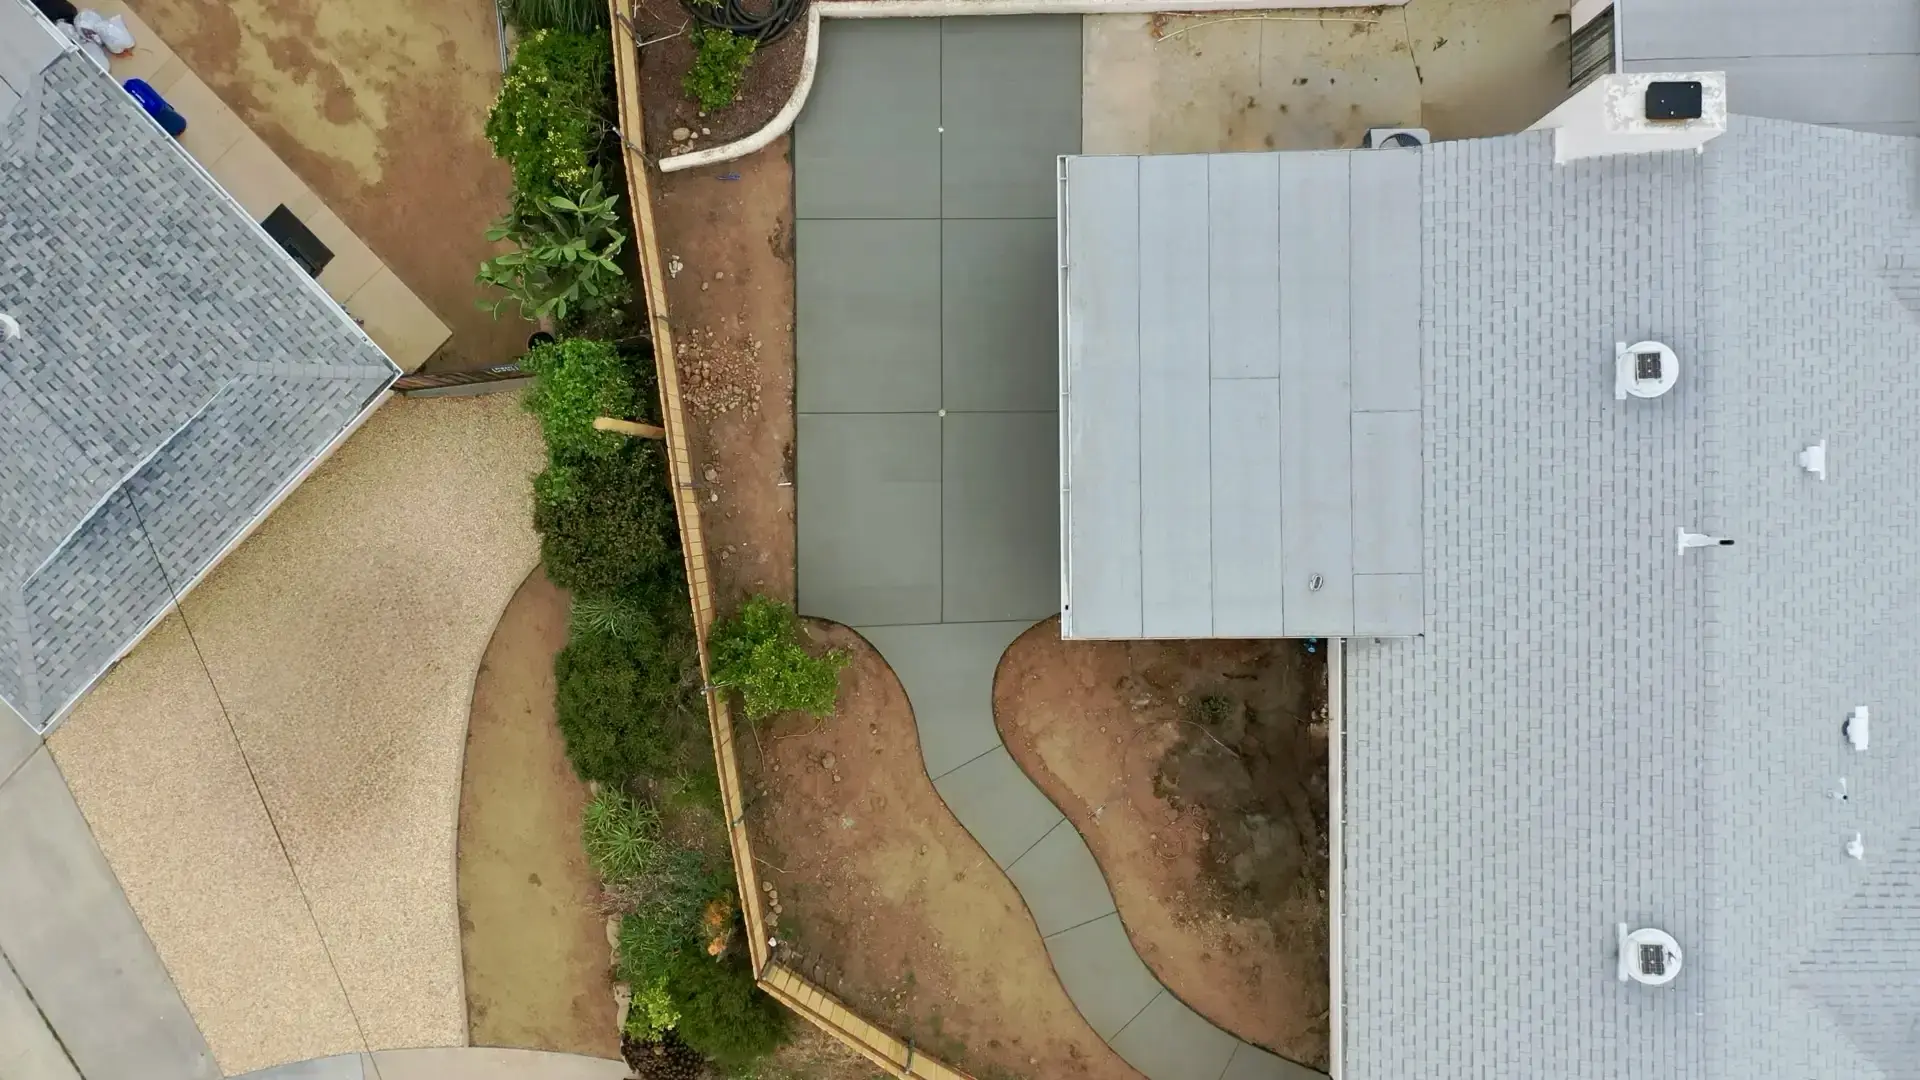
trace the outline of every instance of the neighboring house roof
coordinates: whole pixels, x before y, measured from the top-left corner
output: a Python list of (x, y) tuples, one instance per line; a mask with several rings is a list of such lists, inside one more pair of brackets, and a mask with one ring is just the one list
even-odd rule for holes
[(1920, 5), (1910, 0), (1617, 0), (1614, 6), (1622, 68), (1627, 71), (1724, 71), (1728, 74), (1730, 106), (1736, 113), (1894, 134), (1920, 135)]
[(1419, 163), (1414, 151), (1065, 158), (1061, 192), (1063, 634), (1087, 638), (1300, 637), (1419, 633), (1422, 623)]
[(0, 341), (0, 699), (37, 728), (47, 727), (367, 409), (399, 373), (389, 360), (142, 111), (114, 81), (14, 0), (0, 2), (0, 310), (19, 320), (23, 337)]
[[(1501, 1079), (1920, 1078), (1920, 437), (1920, 331), (1913, 304), (1920, 278), (1920, 145), (1907, 139), (1738, 116), (1703, 150), (1600, 157), (1555, 165), (1553, 132), (1439, 144), (1420, 151), (1427, 631), (1416, 639), (1351, 641), (1346, 654), (1341, 952), (1345, 1080), (1462, 1076)], [(1658, 989), (1615, 980), (1616, 923), (1668, 930), (1686, 955), (1678, 980)], [(1682, 364), (1676, 388), (1657, 400), (1614, 399), (1615, 344), (1648, 339), (1670, 344)], [(1840, 725), (1856, 704), (1872, 708), (1871, 748), (1850, 749)], [(1830, 451), (1825, 481), (1798, 467), (1797, 453), (1824, 438)], [(1680, 528), (1732, 538), (1737, 546), (1679, 551)], [(1845, 852), (1857, 832), (1865, 859)]]

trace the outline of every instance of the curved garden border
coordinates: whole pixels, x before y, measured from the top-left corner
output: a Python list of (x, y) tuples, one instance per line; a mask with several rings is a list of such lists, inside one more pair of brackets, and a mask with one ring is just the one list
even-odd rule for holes
[[(791, 129), (809, 96), (819, 57), (821, 21), (826, 18), (885, 18), (1059, 14), (1128, 14), (1331, 9), (1354, 6), (1332, 0), (817, 0), (809, 7), (805, 51), (797, 83), (788, 101), (765, 126), (737, 140), (717, 146), (659, 159), (658, 168), (665, 174), (736, 160), (763, 149)], [(1403, 6), (1408, 0), (1383, 0), (1375, 6), (1389, 7)]]

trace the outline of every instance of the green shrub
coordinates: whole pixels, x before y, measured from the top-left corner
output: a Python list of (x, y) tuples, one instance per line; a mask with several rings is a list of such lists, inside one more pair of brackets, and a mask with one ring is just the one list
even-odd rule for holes
[(834, 649), (822, 657), (814, 657), (803, 648), (798, 621), (791, 607), (763, 595), (750, 598), (733, 616), (714, 625), (710, 641), (714, 685), (738, 690), (750, 720), (786, 711), (803, 711), (820, 717), (832, 713), (837, 695), (839, 670), (847, 664), (846, 654)]
[(683, 602), (678, 620), (672, 619), (672, 610), (659, 612), (654, 625), (632, 642), (592, 633), (574, 634), (555, 659), (557, 721), (576, 772), (584, 779), (619, 786), (641, 776), (671, 777), (684, 770), (686, 756), (704, 752), (705, 717), (694, 640)]
[(604, 195), (596, 177), (576, 199), (560, 195), (537, 196), (515, 192), (509, 213), (486, 231), (488, 241), (511, 242), (513, 250), (483, 261), (475, 281), (502, 290), (503, 295), (477, 302), (496, 316), (507, 303), (516, 304), (523, 319), (533, 320), (551, 316), (557, 320), (618, 305), (625, 294), (624, 273), (614, 259), (624, 247), (628, 235), (620, 224), (617, 195)]
[(686, 1044), (723, 1068), (744, 1068), (778, 1048), (788, 1037), (790, 1016), (772, 999), (758, 989), (746, 960), (733, 952), (716, 959), (705, 954), (697, 945), (684, 949), (676, 956), (666, 984), (679, 1018), (675, 1032)]
[(633, 589), (660, 590), (683, 610), (688, 603), (678, 578), (681, 560), (677, 527), (662, 447), (652, 440), (629, 439), (612, 454), (601, 457), (577, 457), (556, 459), (534, 482), (534, 524), (541, 537), (541, 553), (549, 578), (563, 588), (584, 593), (627, 593)]
[(483, 130), (496, 155), (512, 167), (515, 191), (539, 200), (557, 195), (576, 196), (587, 190), (594, 180), (595, 160), (610, 129), (613, 75), (610, 44), (607, 34), (538, 29), (519, 42)]
[(667, 989), (665, 978), (661, 977), (651, 983), (631, 988), (632, 996), (627, 1019), (623, 1030), (626, 1035), (638, 1042), (653, 1043), (660, 1040), (677, 1025), (679, 1014)]
[(692, 66), (683, 79), (683, 91), (706, 112), (716, 112), (733, 104), (752, 59), (757, 44), (754, 38), (738, 35), (723, 29), (696, 26), (692, 31), (691, 39), (695, 52)]
[(506, 0), (502, 5), (503, 13), (509, 24), (522, 31), (549, 29), (581, 33), (604, 30), (608, 24), (608, 8), (606, 3), (593, 0)]
[(629, 365), (610, 343), (580, 338), (569, 338), (535, 346), (521, 359), (519, 367), (535, 375), (535, 383), (523, 400), (526, 408), (538, 416), (548, 448), (555, 455), (606, 455), (619, 451), (627, 440), (623, 435), (599, 431), (592, 426), (596, 417), (626, 418), (633, 408), (635, 393)]
[(650, 807), (638, 803), (617, 787), (604, 785), (583, 810), (582, 830), (583, 842), (590, 860), (603, 881), (610, 885), (638, 878), (654, 856), (660, 829), (659, 814)]
[(653, 613), (628, 596), (616, 593), (578, 595), (573, 600), (570, 615), (570, 625), (575, 632), (605, 635), (624, 641), (635, 641), (653, 626)]

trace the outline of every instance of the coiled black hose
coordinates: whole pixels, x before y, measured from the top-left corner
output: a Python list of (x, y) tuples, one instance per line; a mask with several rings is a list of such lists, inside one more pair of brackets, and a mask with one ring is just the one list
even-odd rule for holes
[(798, 23), (805, 12), (807, 0), (687, 0), (682, 0), (682, 5), (694, 21), (701, 26), (729, 31), (740, 36), (752, 38), (761, 46), (771, 45)]

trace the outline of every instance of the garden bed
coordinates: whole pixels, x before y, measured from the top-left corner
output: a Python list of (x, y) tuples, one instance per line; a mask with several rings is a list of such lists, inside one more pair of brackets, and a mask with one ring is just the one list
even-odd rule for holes
[(1119, 912), (1137, 951), (1165, 985), (1199, 1012), (1236, 1035), (1323, 1070), (1328, 1056), (1328, 760), (1325, 656), (1296, 641), (1063, 642), (1054, 618), (1027, 631), (1004, 655), (993, 690), (996, 720), (1012, 757), (1084, 835), (1115, 896)]
[[(732, 105), (704, 114), (684, 89), (683, 80), (695, 62), (691, 22), (683, 8), (673, 0), (647, 0), (636, 7), (636, 29), (647, 44), (640, 50), (642, 98), (646, 120), (646, 150), (656, 159), (724, 144), (762, 129), (786, 104), (796, 89), (805, 55), (808, 27), (805, 19), (770, 46), (756, 50)], [(673, 132), (684, 128), (690, 138), (675, 141)]]
[(1040, 935), (1014, 887), (946, 808), (925, 774), (906, 694), (884, 660), (850, 629), (812, 622), (817, 643), (846, 650), (853, 661), (843, 674), (838, 709), (829, 720), (787, 716), (742, 739), (750, 821), (782, 960), (869, 1019), (942, 1060), (980, 1076), (1044, 1078), (1133, 1078), (1137, 1075), (1088, 1028), (1054, 976)]

